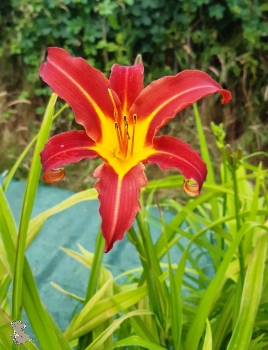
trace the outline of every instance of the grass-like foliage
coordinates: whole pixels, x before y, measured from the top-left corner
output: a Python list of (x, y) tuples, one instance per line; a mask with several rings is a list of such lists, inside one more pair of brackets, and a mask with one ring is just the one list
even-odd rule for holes
[[(47, 138), (53, 118), (56, 95), (52, 95), (39, 133), (13, 167), (0, 190), (0, 349), (17, 349), (17, 345), (12, 345), (10, 320), (21, 320), (24, 307), (39, 344), (28, 341), (20, 348), (49, 350), (58, 349), (98, 350), (103, 349), (199, 350), (268, 349), (268, 278), (267, 259), (268, 217), (267, 172), (260, 163), (258, 167), (250, 165), (239, 149), (236, 153), (224, 145), (224, 132), (221, 126), (212, 126), (216, 142), (222, 153), (222, 164), (218, 172), (222, 175), (217, 181), (210, 158), (197, 107), (194, 109), (202, 156), (207, 164), (209, 172), (201, 196), (189, 200), (183, 205), (171, 199), (157, 204), (161, 219), (149, 216), (149, 208), (154, 205), (155, 190), (177, 188), (182, 179), (180, 175), (150, 182), (141, 195), (142, 209), (136, 217), (137, 226), (131, 228), (124, 239), (129, 239), (139, 253), (141, 267), (123, 274), (128, 277), (124, 283), (110, 272), (102, 263), (104, 241), (100, 232), (97, 238), (95, 252), (89, 252), (79, 245), (80, 253), (64, 248), (64, 252), (90, 269), (87, 291), (84, 298), (72, 294), (55, 283), (51, 285), (83, 305), (74, 316), (68, 327), (62, 332), (42, 304), (33, 274), (24, 252), (37, 236), (42, 226), (48, 218), (80, 202), (97, 199), (97, 192), (93, 189), (78, 193), (59, 204), (30, 219), (41, 170), (39, 155)], [(11, 179), (23, 158), (34, 143), (35, 147), (24, 197), (19, 227), (17, 229), (5, 192)], [(151, 240), (149, 222), (161, 227), (161, 234), (156, 243)], [(167, 208), (175, 213), (171, 222), (165, 222), (162, 210)], [(171, 262), (170, 249), (181, 251), (181, 258)], [(200, 259), (205, 256), (210, 266), (200, 266)], [(8, 288), (12, 284), (12, 299), (8, 299)]]

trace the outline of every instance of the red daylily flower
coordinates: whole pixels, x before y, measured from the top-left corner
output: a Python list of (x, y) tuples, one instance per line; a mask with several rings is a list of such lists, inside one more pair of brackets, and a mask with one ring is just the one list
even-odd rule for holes
[[(116, 240), (121, 240), (125, 232), (131, 227), (140, 208), (139, 197), (141, 187), (147, 184), (147, 179), (144, 173), (144, 163), (155, 163), (162, 169), (177, 168), (186, 178), (183, 185), (184, 191), (192, 197), (199, 194), (207, 174), (206, 164), (201, 159), (198, 151), (193, 151), (188, 144), (174, 137), (168, 136), (155, 136), (159, 129), (179, 112), (203, 97), (218, 92), (222, 94), (222, 104), (231, 101), (231, 94), (205, 73), (197, 70), (186, 70), (174, 76), (169, 76), (155, 81), (145, 88), (143, 86), (143, 63), (128, 67), (114, 64), (109, 80), (98, 70), (92, 67), (83, 58), (73, 58), (64, 49), (49, 47), (47, 62), (41, 66), (40, 76), (52, 89), (57, 94), (69, 104), (73, 110), (77, 122), (85, 127), (85, 131), (69, 131), (52, 137), (46, 144), (40, 155), (44, 171), (44, 180), (49, 183), (60, 181), (66, 173), (60, 166), (86, 158), (91, 159), (99, 156), (104, 162), (94, 171), (94, 177), (100, 178), (94, 186), (99, 193), (100, 207), (99, 211), (102, 218), (101, 230), (106, 241), (105, 252), (110, 250)], [(188, 179), (197, 182), (192, 185), (188, 184)]]

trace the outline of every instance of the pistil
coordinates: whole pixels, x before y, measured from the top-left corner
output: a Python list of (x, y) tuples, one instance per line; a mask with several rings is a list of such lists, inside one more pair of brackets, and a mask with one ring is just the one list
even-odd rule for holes
[(130, 139), (130, 137), (128, 131), (128, 125), (127, 118), (128, 117), (124, 116), (124, 136), (123, 140), (122, 155), (124, 161), (127, 157), (128, 149), (128, 142)]

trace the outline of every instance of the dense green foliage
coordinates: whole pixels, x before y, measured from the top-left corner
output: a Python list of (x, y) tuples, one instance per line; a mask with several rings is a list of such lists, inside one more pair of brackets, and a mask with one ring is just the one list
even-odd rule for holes
[[(132, 63), (137, 53), (142, 53), (145, 64), (150, 68), (149, 81), (166, 73), (172, 74), (187, 68), (199, 68), (218, 75), (220, 83), (235, 87), (236, 83), (241, 83), (240, 78), (244, 73), (246, 94), (251, 88), (257, 92), (252, 102), (262, 107), (261, 89), (265, 84), (265, 77), (268, 69), (265, 57), (268, 51), (267, 36), (268, 36), (267, 5), (258, 5), (258, 1), (232, 0), (224, 0), (220, 2), (205, 0), (175, 1), (155, 0), (103, 0), (99, 1), (81, 0), (14, 0), (1, 2), (1, 40), (3, 44), (0, 53), (4, 61), (19, 64), (19, 68), (24, 72), (24, 78), (36, 85), (40, 84), (37, 73), (39, 65), (44, 59), (46, 47), (51, 45), (63, 47), (75, 55), (87, 58), (91, 64), (107, 73), (114, 62), (128, 64)], [(7, 76), (12, 72), (10, 67), (6, 72)]]

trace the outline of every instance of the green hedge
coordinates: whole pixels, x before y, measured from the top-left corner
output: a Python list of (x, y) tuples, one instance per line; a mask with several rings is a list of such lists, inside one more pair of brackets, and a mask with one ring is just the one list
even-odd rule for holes
[(53, 45), (65, 48), (74, 55), (85, 57), (90, 63), (108, 74), (113, 63), (131, 64), (138, 53), (142, 53), (146, 69), (146, 83), (165, 74), (173, 74), (188, 68), (197, 68), (208, 72), (222, 84), (232, 90), (236, 106), (243, 115), (258, 115), (263, 121), (267, 120), (267, 103), (263, 95), (267, 84), (268, 59), (268, 4), (260, 4), (255, 0), (223, 0), (219, 1), (197, 0), (104, 0), (96, 1), (82, 0), (2, 0), (0, 6), (1, 15), (0, 22), (0, 39), (3, 45), (0, 49), (0, 57), (7, 68), (1, 77), (10, 90), (14, 85), (29, 89), (40, 95), (48, 92), (38, 77), (38, 69), (45, 56), (45, 47)]

